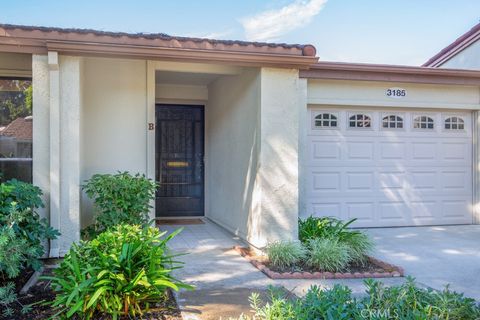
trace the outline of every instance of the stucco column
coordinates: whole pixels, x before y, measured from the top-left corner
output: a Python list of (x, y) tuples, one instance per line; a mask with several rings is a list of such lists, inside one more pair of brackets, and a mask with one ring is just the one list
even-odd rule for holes
[[(57, 52), (48, 52), (49, 86), (49, 161), (50, 175), (49, 173), (50, 187), (49, 191), (50, 195), (49, 201), (50, 217), (50, 226), (61, 231), (60, 208), (60, 114), (60, 97), (59, 64)], [(50, 251), (50, 257), (59, 257), (59, 249), (62, 236), (51, 242)]]
[(301, 97), (302, 92), (299, 85), (298, 70), (284, 69), (262, 68), (260, 86), (260, 126), (259, 161), (253, 199), (253, 213), (255, 218), (248, 236), (249, 243), (262, 248), (269, 241), (280, 239), (295, 239), (299, 236), (297, 223), (299, 204), (299, 160), (298, 156), (299, 148), (299, 125)]
[[(33, 184), (39, 187), (43, 193), (43, 200), (45, 207), (38, 210), (40, 216), (50, 221), (49, 209), (50, 207), (50, 133), (49, 125), (50, 113), (50, 101), (49, 68), (47, 55), (32, 55), (32, 75), (33, 97), (33, 145), (32, 156), (33, 160), (32, 167), (32, 172)], [(48, 246), (45, 253), (49, 255)]]
[(72, 243), (80, 240), (80, 230), (81, 226), (80, 215), (80, 156), (81, 152), (80, 147), (80, 116), (82, 101), (82, 58), (78, 57), (64, 56), (59, 57), (59, 74), (60, 88), (59, 99), (60, 111), (59, 115), (60, 141), (60, 224), (60, 231), (62, 234), (59, 244), (59, 253), (61, 257), (68, 251)]

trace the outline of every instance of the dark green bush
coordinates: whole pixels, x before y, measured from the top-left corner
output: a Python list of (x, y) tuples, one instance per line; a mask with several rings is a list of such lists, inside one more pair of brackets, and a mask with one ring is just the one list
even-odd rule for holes
[(67, 318), (77, 316), (83, 319), (92, 319), (95, 315), (108, 314), (115, 320), (122, 315), (133, 316), (141, 314), (148, 309), (151, 303), (160, 302), (167, 298), (167, 289), (191, 288), (171, 276), (171, 271), (181, 267), (181, 263), (174, 260), (175, 257), (169, 254), (167, 248), (167, 242), (175, 236), (180, 230), (165, 237), (165, 232), (161, 233), (157, 228), (126, 225), (118, 225), (98, 235), (95, 239), (81, 243), (72, 247), (59, 267), (55, 271), (54, 277), (47, 278), (52, 281), (52, 287), (56, 294), (56, 299), (49, 304), (56, 310), (57, 314)]
[[(0, 278), (3, 282), (16, 277), (27, 267), (31, 267), (36, 270), (41, 266), (40, 259), (44, 254), (44, 248), (42, 243), (46, 240), (55, 239), (59, 234), (57, 231), (50, 227), (46, 219), (41, 219), (35, 210), (43, 206), (41, 196), (42, 192), (39, 188), (31, 184), (15, 180), (0, 183)], [(8, 316), (11, 312), (9, 304), (15, 301), (15, 288), (12, 289), (12, 282), (7, 282), (6, 286), (0, 288), (0, 298), (2, 302), (0, 306), (4, 315)]]
[(40, 265), (38, 260), (44, 253), (43, 241), (56, 238), (59, 234), (59, 232), (50, 227), (46, 219), (41, 219), (36, 210), (37, 209), (44, 206), (41, 197), (42, 193), (39, 188), (31, 184), (15, 180), (11, 180), (0, 184), (0, 226), (12, 229), (19, 241), (26, 241), (25, 247), (26, 265), (37, 269)]
[[(336, 285), (331, 289), (323, 290), (316, 286), (312, 286), (303, 298), (288, 297), (284, 292), (277, 290), (272, 290), (267, 302), (262, 301), (257, 293), (250, 296), (250, 302), (255, 314), (253, 319), (259, 320), (268, 319), (310, 320), (315, 319), (321, 320), (326, 319), (345, 319), (362, 320), (366, 319), (439, 320), (475, 320), (480, 318), (480, 307), (474, 299), (464, 297), (463, 295), (449, 290), (448, 287), (441, 291), (434, 291), (430, 289), (424, 289), (417, 287), (413, 278), (408, 278), (403, 285), (387, 287), (381, 282), (370, 279), (364, 281), (367, 288), (367, 297), (354, 298), (350, 289), (346, 286)], [(241, 319), (250, 319), (242, 315)]]
[(157, 184), (153, 181), (140, 174), (132, 175), (127, 172), (119, 172), (116, 174), (96, 174), (89, 179), (83, 187), (83, 189), (90, 198), (93, 199), (97, 211), (94, 224), (84, 230), (84, 235), (91, 238), (113, 226), (120, 224), (137, 224), (146, 225), (149, 221), (148, 214), (151, 207), (150, 202), (155, 199), (155, 195)]

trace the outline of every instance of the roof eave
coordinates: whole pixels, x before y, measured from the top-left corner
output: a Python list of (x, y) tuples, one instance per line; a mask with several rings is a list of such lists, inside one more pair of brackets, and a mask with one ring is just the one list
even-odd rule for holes
[(103, 43), (82, 43), (63, 41), (47, 41), (46, 45), (47, 51), (55, 51), (67, 55), (97, 56), (129, 58), (159, 60), (197, 62), (208, 62), (237, 65), (242, 66), (273, 66), (287, 68), (293, 68), (306, 69), (319, 60), (317, 57), (274, 54), (268, 54), (234, 51), (223, 51), (190, 49), (159, 47), (122, 45)]
[(458, 38), (453, 42), (432, 57), (421, 66), (423, 67), (438, 67), (445, 63), (453, 57), (480, 39), (480, 23), (472, 28), (467, 32)]
[(302, 70), (299, 77), (310, 79), (341, 80), (364, 81), (373, 81), (426, 84), (465, 85), (466, 86), (476, 86), (480, 85), (480, 71), (449, 69), (443, 69), (419, 67), (384, 65), (347, 63), (321, 62), (314, 65), (308, 70)]

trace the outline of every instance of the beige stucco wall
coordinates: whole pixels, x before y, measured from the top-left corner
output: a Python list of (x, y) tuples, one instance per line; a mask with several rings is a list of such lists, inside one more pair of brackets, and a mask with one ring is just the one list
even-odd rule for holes
[[(308, 80), (308, 104), (314, 104), (335, 105), (358, 106), (404, 107), (425, 108), (478, 109), (480, 100), (480, 92), (476, 86), (438, 85), (407, 83), (364, 81), (322, 80)], [(386, 96), (386, 90), (393, 87), (399, 87), (407, 90), (407, 96), (397, 99)]]
[(253, 192), (256, 174), (258, 169), (260, 105), (260, 70), (252, 69), (236, 76), (223, 76), (209, 85), (209, 100), (205, 111), (206, 125), (206, 216), (245, 239), (248, 237), (249, 219), (253, 212)]
[(262, 247), (272, 240), (297, 238), (298, 199), (299, 183), (298, 166), (299, 120), (303, 111), (301, 107), (306, 108), (302, 94), (307, 92), (300, 89), (297, 70), (263, 68), (259, 70), (249, 70), (240, 75), (220, 78), (209, 86), (209, 99), (206, 111), (207, 126), (206, 147), (207, 168), (206, 172), (207, 186), (206, 216), (247, 240), (255, 246)]
[(178, 101), (179, 104), (186, 100), (193, 101), (204, 101), (208, 100), (208, 90), (207, 86), (195, 85), (189, 85), (167, 84), (157, 84), (155, 87), (155, 94), (156, 102), (161, 103), (168, 101)]
[[(80, 177), (82, 182), (96, 173), (112, 173), (125, 170), (135, 173), (146, 173), (146, 129), (147, 125), (146, 102), (146, 61), (138, 60), (110, 59), (100, 58), (84, 58), (84, 74), (83, 107), (81, 125), (82, 156)], [(90, 224), (92, 216), (92, 209), (90, 200), (83, 193), (82, 198), (82, 226)]]
[(440, 66), (442, 68), (466, 69), (475, 70), (480, 70), (480, 41), (477, 41), (472, 44), (466, 48), (455, 55)]

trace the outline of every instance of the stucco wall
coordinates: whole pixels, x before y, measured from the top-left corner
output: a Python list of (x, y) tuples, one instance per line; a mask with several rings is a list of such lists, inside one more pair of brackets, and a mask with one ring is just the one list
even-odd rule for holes
[(253, 69), (236, 76), (223, 76), (209, 85), (209, 98), (205, 113), (206, 125), (206, 216), (245, 239), (247, 238), (249, 218), (253, 210), (253, 189), (258, 168), (260, 105), (260, 70)]
[(165, 101), (185, 100), (204, 101), (208, 100), (208, 90), (207, 86), (195, 85), (186, 85), (164, 84), (157, 84), (155, 87), (155, 97), (157, 102), (161, 103)]
[(261, 247), (272, 241), (279, 239), (291, 239), (297, 237), (298, 200), (299, 183), (298, 166), (299, 120), (303, 111), (299, 107), (305, 108), (305, 90), (301, 90), (297, 70), (263, 68), (259, 70), (249, 70), (240, 75), (220, 78), (209, 86), (209, 98), (206, 115), (207, 196), (206, 216), (237, 234), (255, 246)]
[[(147, 123), (146, 104), (146, 61), (138, 60), (109, 59), (99, 58), (86, 58), (84, 62), (84, 81), (81, 138), (82, 143), (81, 178), (82, 182), (96, 173), (113, 173), (119, 170), (127, 170), (133, 173), (146, 173), (146, 127)], [(82, 225), (85, 226), (91, 222), (92, 212), (90, 201), (83, 194), (82, 199)]]
[(250, 231), (249, 239), (258, 246), (265, 246), (267, 242), (279, 239), (296, 239), (298, 235), (298, 226), (299, 168), (299, 140), (300, 124), (299, 120), (306, 107), (304, 94), (298, 76), (298, 70), (290, 69), (262, 68), (261, 73), (261, 115), (260, 163), (256, 178), (257, 190), (255, 196), (257, 200), (254, 206), (260, 208), (251, 218), (250, 224), (256, 228)]
[(440, 66), (442, 68), (467, 69), (476, 70), (480, 70), (480, 41), (476, 41), (476, 42), (464, 49)]
[[(362, 106), (403, 107), (428, 108), (446, 108), (459, 109), (478, 108), (480, 99), (480, 94), (478, 87), (472, 86), (440, 85), (405, 83), (362, 81), (324, 80), (308, 80), (308, 104), (315, 104)], [(407, 94), (404, 98), (397, 99), (386, 96), (386, 90), (393, 87), (400, 87), (407, 90)]]

